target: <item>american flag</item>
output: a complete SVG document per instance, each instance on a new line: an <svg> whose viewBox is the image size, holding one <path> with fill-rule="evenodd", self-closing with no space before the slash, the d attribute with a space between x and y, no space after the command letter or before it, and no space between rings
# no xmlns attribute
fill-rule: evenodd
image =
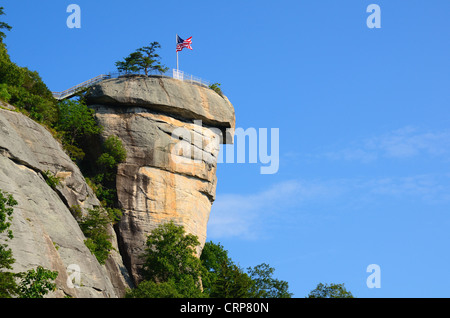
<svg viewBox="0 0 450 318"><path fill-rule="evenodd" d="M191 43L192 45L192 37L187 38L189 39L184 40L177 35L177 41L176 52L182 51L183 48L187 48L191 50L192 50Z"/></svg>

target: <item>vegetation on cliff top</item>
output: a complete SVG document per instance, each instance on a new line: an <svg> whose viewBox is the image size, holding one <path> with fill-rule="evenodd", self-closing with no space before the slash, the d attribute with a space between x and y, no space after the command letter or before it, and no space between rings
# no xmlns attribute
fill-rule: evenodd
<svg viewBox="0 0 450 318"><path fill-rule="evenodd" d="M11 26L4 22L1 22L0 20L0 42L3 42L3 40L6 36L6 35L2 30L10 31L12 28ZM0 16L5 14L4 12L4 8L2 7L0 7Z"/></svg>
<svg viewBox="0 0 450 318"><path fill-rule="evenodd" d="M168 68L160 62L161 57L156 52L157 49L161 48L161 45L157 42L151 42L149 46L145 46L138 49L130 54L121 61L117 61L115 64L119 72L124 72L125 74L134 73L140 73L142 70L146 76L153 72L157 72L161 74L166 72Z"/></svg>
<svg viewBox="0 0 450 318"><path fill-rule="evenodd" d="M11 61L4 43L0 41L0 99L17 107L22 112L26 114L33 119L48 126L52 126L58 119L58 114L57 103L52 94L42 80L37 72L31 71L27 68L18 66Z"/></svg>
<svg viewBox="0 0 450 318"><path fill-rule="evenodd" d="M161 56L155 52L162 47L158 42L151 42L149 46L142 47L131 53L120 61L115 62L115 64L119 73L130 74L141 74L142 72L147 76L152 73L157 73L162 74L167 72L170 69L160 62ZM216 82L207 86L218 94L223 98L224 96L221 88L221 84Z"/></svg>

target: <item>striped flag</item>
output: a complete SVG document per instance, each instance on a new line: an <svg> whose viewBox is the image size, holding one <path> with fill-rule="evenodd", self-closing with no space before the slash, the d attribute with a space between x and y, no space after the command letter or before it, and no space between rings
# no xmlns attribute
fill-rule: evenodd
<svg viewBox="0 0 450 318"><path fill-rule="evenodd" d="M187 48L191 50L192 50L191 43L192 45L192 37L187 38L189 39L184 40L177 35L177 39L176 52L182 51L183 48Z"/></svg>

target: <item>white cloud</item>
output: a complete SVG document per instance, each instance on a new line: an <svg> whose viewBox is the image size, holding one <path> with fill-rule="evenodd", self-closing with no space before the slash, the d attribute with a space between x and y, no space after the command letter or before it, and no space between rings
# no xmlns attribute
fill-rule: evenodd
<svg viewBox="0 0 450 318"><path fill-rule="evenodd" d="M368 191L371 194L375 196L388 196L398 198L408 198L413 200L425 202L430 204L449 201L450 197L450 179L448 175L422 174L408 177L388 178L383 178L367 181L364 186Z"/></svg>
<svg viewBox="0 0 450 318"><path fill-rule="evenodd" d="M238 237L242 239L259 239L271 232L270 228L279 226L285 228L291 226L296 227L296 222L314 222L321 222L327 218L336 216L341 212L357 212L371 209L374 204L382 205L391 200L408 203L415 202L428 205L439 203L450 203L450 175L423 174L403 177L375 177L370 179L362 178L333 179L325 180L292 180L272 185L267 190L247 195L237 194L218 194L216 201L213 205L208 226L208 238L217 239L223 238Z"/></svg>
<svg viewBox="0 0 450 318"><path fill-rule="evenodd" d="M448 156L450 153L450 131L432 132L421 132L416 128L408 126L382 135L354 142L352 146L338 150L325 152L322 156L334 160L338 160L359 161L365 163L372 162L380 158L409 158L420 155L443 156Z"/></svg>
<svg viewBox="0 0 450 318"><path fill-rule="evenodd" d="M296 226L297 222L321 222L325 218L334 217L340 211L358 211L370 209L374 204L385 205L390 200L399 200L395 203L405 203L417 202L428 204L450 202L450 174L418 174L413 171L409 176L378 176L334 179L324 178L317 180L291 180L272 185L263 191L249 194L217 194L216 201L213 205L208 226L208 237L214 238L235 237L250 239L258 239L271 232L269 228L280 226ZM348 147L340 150L324 152L317 155L305 156L309 159L327 158L333 160L357 161L364 163L370 163L382 158L400 159L413 158L420 156L438 157L445 160L450 159L450 131L430 132L408 126L385 134L365 139L356 140ZM298 160L299 155L296 151L284 154L287 160Z"/></svg>
<svg viewBox="0 0 450 318"><path fill-rule="evenodd" d="M218 194L216 200L213 205L210 218L208 225L208 237L212 238L227 237L238 237L250 239L257 239L261 234L261 228L271 215L282 212L287 207L298 204L303 201L317 197L327 192L320 183L316 185L312 184L307 185L295 180L278 183L263 191L256 193L246 195L236 194Z"/></svg>
<svg viewBox="0 0 450 318"><path fill-rule="evenodd" d="M356 161L360 161L364 163L368 163L373 161L377 159L378 156L376 152L373 152L361 149L353 149L347 148L349 149L344 149L337 151L333 151L325 153L324 156L328 158L328 159L337 160Z"/></svg>
<svg viewBox="0 0 450 318"><path fill-rule="evenodd" d="M374 138L366 143L366 147L373 147L380 150L388 157L398 157L396 158L410 157L425 153L433 155L437 155L448 154L450 149L450 132L446 131L442 132L419 132L418 129L411 127L405 127L384 135L378 138Z"/></svg>

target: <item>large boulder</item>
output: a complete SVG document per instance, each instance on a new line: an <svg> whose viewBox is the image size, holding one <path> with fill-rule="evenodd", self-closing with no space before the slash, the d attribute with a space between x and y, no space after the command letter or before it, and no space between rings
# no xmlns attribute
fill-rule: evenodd
<svg viewBox="0 0 450 318"><path fill-rule="evenodd" d="M153 229L163 223L171 221L184 226L187 232L197 236L201 244L198 255L206 239L206 229L212 204L215 197L217 160L221 143L231 143L235 125L234 108L226 97L221 96L211 89L173 79L155 77L139 77L106 80L94 86L88 96L89 106L94 109L96 118L103 127L103 139L113 134L119 137L127 151L127 160L119 165L116 184L119 202L124 213L119 225L119 239L124 260L135 282L141 281L140 269L142 265L141 255L144 251L146 239ZM221 137L228 132L228 138Z"/></svg>
<svg viewBox="0 0 450 318"><path fill-rule="evenodd" d="M90 88L87 98L89 104L105 105L113 107L122 106L140 106L155 111L169 114L175 117L180 117L184 120L202 120L204 125L218 128L227 133L225 143L232 143L235 124L235 114L234 109L226 96L217 94L216 92L203 86L184 82L179 80L160 76L148 77L141 77L122 77L105 80Z"/></svg>

